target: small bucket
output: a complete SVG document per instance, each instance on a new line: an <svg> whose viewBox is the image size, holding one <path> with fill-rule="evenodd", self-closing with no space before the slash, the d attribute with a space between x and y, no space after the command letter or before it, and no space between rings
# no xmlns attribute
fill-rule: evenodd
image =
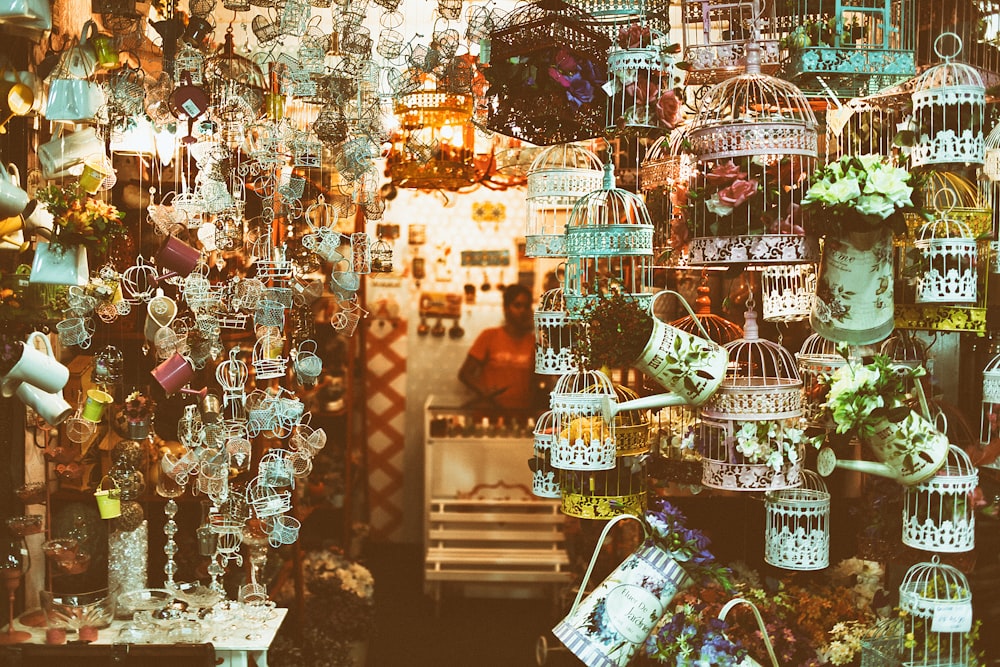
<svg viewBox="0 0 1000 667"><path fill-rule="evenodd" d="M101 422L106 406L113 402L113 397L106 392L96 389L89 389L86 395L87 397L82 412L82 418L88 421L96 424Z"/></svg>
<svg viewBox="0 0 1000 667"><path fill-rule="evenodd" d="M121 492L116 482L108 476L104 476L94 494L98 507L100 515L102 519L113 519L121 516ZM106 481L110 481L115 487L107 490L103 488Z"/></svg>

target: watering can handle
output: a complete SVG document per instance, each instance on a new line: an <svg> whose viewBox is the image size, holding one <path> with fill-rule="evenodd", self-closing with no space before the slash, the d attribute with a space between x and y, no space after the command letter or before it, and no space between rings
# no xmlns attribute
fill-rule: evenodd
<svg viewBox="0 0 1000 667"><path fill-rule="evenodd" d="M934 423L934 419L931 415L929 407L922 385L919 378L914 378L914 385L915 393L917 396L918 402L923 415L929 422ZM908 367L904 365L898 364L893 367L894 369L904 368L908 370Z"/></svg>
<svg viewBox="0 0 1000 667"><path fill-rule="evenodd" d="M718 616L719 620L725 621L728 614L733 608L739 605L744 604L750 607L756 619L764 644L772 663L773 667L780 667L771 642L766 630L766 626L758 609L751 601L741 598L734 598L725 604L719 612Z"/></svg>
<svg viewBox="0 0 1000 667"><path fill-rule="evenodd" d="M20 187L20 175L19 170L16 164L12 163L8 163L7 168L7 174L10 178L14 185Z"/></svg>
<svg viewBox="0 0 1000 667"><path fill-rule="evenodd" d="M611 528L621 520L632 519L639 521L638 517L631 514L621 514L608 521L603 530L598 540L590 562L571 609L570 614L575 612L583 596L593 570L595 566L600 553L600 550Z"/></svg>
<svg viewBox="0 0 1000 667"><path fill-rule="evenodd" d="M707 332L704 328L699 319L681 294L673 290L662 290L654 294L650 303L650 314L653 315L653 307L657 299L662 295L667 293L675 295L679 301L692 318L703 337L707 340L711 340Z"/></svg>

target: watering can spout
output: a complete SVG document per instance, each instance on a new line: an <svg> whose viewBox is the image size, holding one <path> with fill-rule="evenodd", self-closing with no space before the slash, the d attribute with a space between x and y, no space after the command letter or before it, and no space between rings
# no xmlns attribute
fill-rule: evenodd
<svg viewBox="0 0 1000 667"><path fill-rule="evenodd" d="M688 401L682 396L670 392L638 398L619 403L612 397L608 395L602 397L602 411L605 421L610 422L621 412L632 410L638 410L653 409L676 406L687 405Z"/></svg>

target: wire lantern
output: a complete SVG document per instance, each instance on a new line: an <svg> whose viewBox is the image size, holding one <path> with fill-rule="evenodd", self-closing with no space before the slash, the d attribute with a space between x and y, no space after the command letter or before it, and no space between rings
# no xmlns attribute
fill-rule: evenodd
<svg viewBox="0 0 1000 667"><path fill-rule="evenodd" d="M971 551L975 548L975 507L972 496L978 484L978 471L964 451L953 445L949 445L949 452L944 466L932 477L916 485L905 487L902 526L902 541L905 545L926 551L951 553Z"/></svg>
<svg viewBox="0 0 1000 667"><path fill-rule="evenodd" d="M957 665L968 665L972 659L972 647L968 634L972 626L973 615L971 590L965 575L953 566L942 564L936 554L929 562L921 562L910 567L899 587L899 607L906 615L904 619L905 642L902 663L908 666L921 667Z"/></svg>
<svg viewBox="0 0 1000 667"><path fill-rule="evenodd" d="M747 46L746 72L716 85L707 92L691 124L688 137L692 152L697 158L700 168L691 183L691 192L699 196L690 213L693 235L690 261L692 265L713 265L817 262L818 244L804 234L802 213L793 201L799 189L808 187L808 176L815 170L818 154L818 124L809 102L794 84L761 73L760 46L752 41Z"/></svg>
<svg viewBox="0 0 1000 667"><path fill-rule="evenodd" d="M556 470L552 467L550 459L552 448L557 438L558 428L558 416L550 410L541 414L536 421L533 433L534 458L529 462L532 474L532 491L534 495L544 498L561 498L561 493Z"/></svg>
<svg viewBox="0 0 1000 667"><path fill-rule="evenodd" d="M562 375L577 370L577 363L574 356L573 343L579 324L570 318L567 312L562 288L555 288L542 294L539 304L534 313L535 349L535 373L542 375Z"/></svg>
<svg viewBox="0 0 1000 667"><path fill-rule="evenodd" d="M809 319L815 297L817 285L816 265L811 263L800 264L780 264L764 266L761 275L762 316L764 320L770 322L789 322Z"/></svg>
<svg viewBox="0 0 1000 667"><path fill-rule="evenodd" d="M610 519L621 514L640 515L646 509L646 467L641 457L621 457L613 469L604 471L559 470L559 484L562 496L561 509L563 514L584 519L603 520Z"/></svg>
<svg viewBox="0 0 1000 667"><path fill-rule="evenodd" d="M802 472L802 487L767 493L765 501L766 516L765 531L765 560L768 564L788 570L807 571L824 569L829 566L831 497L823 480L817 473L807 470Z"/></svg>
<svg viewBox="0 0 1000 667"><path fill-rule="evenodd" d="M569 470L610 470L616 465L615 420L606 421L603 414L604 401L615 400L616 392L613 384L607 375L599 371L581 370L566 374L560 377L550 395L550 408L557 416L557 437L551 449L551 465L555 468Z"/></svg>
<svg viewBox="0 0 1000 667"><path fill-rule="evenodd" d="M681 0L681 31L684 59L690 66L687 81L691 86L716 84L738 74L744 69L747 42L751 35L751 27L755 21L760 21L761 37L757 42L761 50L761 71L770 75L777 75L781 65L781 52L777 35L773 34L777 26L773 3L767 3L766 14L762 14L757 1L709 0Z"/></svg>
<svg viewBox="0 0 1000 667"><path fill-rule="evenodd" d="M990 444L994 438L1000 435L1000 354L996 354L989 361L983 371L980 443L984 447ZM995 468L995 463L990 466Z"/></svg>
<svg viewBox="0 0 1000 667"><path fill-rule="evenodd" d="M529 257L565 257L565 226L569 215L577 201L583 196L602 187L603 164L593 152L574 144L558 144L540 151L527 171L527 219L525 239L525 254Z"/></svg>
<svg viewBox="0 0 1000 667"><path fill-rule="evenodd" d="M589 304L614 290L619 290L624 296L633 300L642 308L648 308L652 299L651 293L653 260L653 225L643 200L636 195L615 185L613 166L609 163L604 168L603 186L579 199L573 208L566 226L566 243L567 257L564 293L567 310L571 316L580 314Z"/></svg>
<svg viewBox="0 0 1000 667"><path fill-rule="evenodd" d="M957 34L948 32L938 36L934 43L934 53L945 62L927 69L916 80L912 95L915 142L910 151L910 165L916 167L938 164L960 163L968 165L983 165L985 157L985 143L984 126L986 89L979 71L973 67L953 60L962 50L962 40ZM945 41L950 38L955 45L950 54L944 55Z"/></svg>

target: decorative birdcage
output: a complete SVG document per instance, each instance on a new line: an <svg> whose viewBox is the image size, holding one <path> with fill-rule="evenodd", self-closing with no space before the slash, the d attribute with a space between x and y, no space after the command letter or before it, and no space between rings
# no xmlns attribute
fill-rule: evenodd
<svg viewBox="0 0 1000 667"><path fill-rule="evenodd" d="M878 155L892 155L892 143L897 131L897 124L900 113L897 109L877 104L865 98L852 98L838 107L831 106L826 112L826 162L829 163L845 156Z"/></svg>
<svg viewBox="0 0 1000 667"><path fill-rule="evenodd" d="M223 406L235 405L241 407L246 397L245 386L249 378L249 369L246 363L239 358L240 346L236 346L230 350L228 359L220 363L216 368L216 378L223 390Z"/></svg>
<svg viewBox="0 0 1000 667"><path fill-rule="evenodd" d="M534 458L530 462L532 474L532 490L534 495L545 498L560 498L561 494L556 470L552 467L550 459L552 448L557 438L558 419L556 413L550 410L541 414L536 421L533 431Z"/></svg>
<svg viewBox="0 0 1000 667"><path fill-rule="evenodd" d="M983 371L981 419L980 444L985 447L991 443L994 438L1000 435L1000 354L996 354L989 361ZM996 467L996 463L989 466Z"/></svg>
<svg viewBox="0 0 1000 667"><path fill-rule="evenodd" d="M285 377L288 359L282 356L284 341L279 334L266 332L263 336L259 337L254 345L252 353L252 364L257 381Z"/></svg>
<svg viewBox="0 0 1000 667"><path fill-rule="evenodd" d="M746 45L752 31L752 25L757 22L762 35L758 41L761 51L761 70L768 75L777 75L781 62L779 41L775 32L777 25L773 3L745 0L681 0L682 40L684 59L690 66L688 77L688 85L705 85L716 84L741 72L745 68Z"/></svg>
<svg viewBox="0 0 1000 667"><path fill-rule="evenodd" d="M577 325L568 315L562 288L555 288L542 294L539 304L534 313L535 335L535 372L542 375L561 375L575 371L578 367L573 352L573 342Z"/></svg>
<svg viewBox="0 0 1000 667"><path fill-rule="evenodd" d="M748 43L746 72L716 85L707 92L689 130L688 141L700 167L692 179L690 192L698 197L689 214L693 233L690 261L692 265L715 265L814 262L819 258L817 241L804 235L801 209L793 205L798 190L808 187L807 178L815 169L818 152L817 122L808 100L795 85L760 72L760 47L754 42Z"/></svg>
<svg viewBox="0 0 1000 667"><path fill-rule="evenodd" d="M933 476L920 484L905 487L902 526L902 541L905 545L926 551L951 553L969 551L975 548L975 508L973 500L973 493L978 484L978 471L964 451L950 444L946 464Z"/></svg>
<svg viewBox="0 0 1000 667"><path fill-rule="evenodd" d="M567 310L571 316L579 314L588 304L615 289L645 308L653 298L649 288L652 284L653 225L643 200L633 193L615 186L613 166L609 163L604 168L603 187L580 198L572 210L566 226L566 243L567 257L564 293Z"/></svg>
<svg viewBox="0 0 1000 667"><path fill-rule="evenodd" d="M646 508L646 468L640 457L621 457L613 469L605 471L560 470L558 476L562 499L561 508L563 514L584 519L605 520L621 514L639 515Z"/></svg>
<svg viewBox="0 0 1000 667"><path fill-rule="evenodd" d="M619 411L614 417L616 452L619 457L643 455L650 450L650 430L651 424L649 412L645 408ZM633 390L621 384L615 384L616 401L618 404L637 399L639 395Z"/></svg>
<svg viewBox="0 0 1000 667"><path fill-rule="evenodd" d="M697 320L689 315L671 321L670 325L681 330L694 335L701 335L698 322L708 335L709 339L721 345L725 345L742 338L744 334L744 329L738 325L720 315L713 313L708 281L707 272L703 272L702 280L696 290L698 295L694 302L694 310Z"/></svg>
<svg viewBox="0 0 1000 667"><path fill-rule="evenodd" d="M903 650L902 663L908 667L955 666L973 664L971 641L968 634L972 627L973 615L971 590L965 575L955 567L942 563L936 554L929 562L918 563L909 568L899 588L899 607L906 615L903 622L906 640Z"/></svg>
<svg viewBox="0 0 1000 667"><path fill-rule="evenodd" d="M657 138L644 154L639 171L639 188L645 195L650 210L661 214L654 215L654 258L658 266L683 267L688 265L687 188L695 168L693 157L684 148L687 126L676 127L670 134Z"/></svg>
<svg viewBox="0 0 1000 667"><path fill-rule="evenodd" d="M814 333L806 338L799 352L795 354L798 371L803 383L803 412L808 424L820 427L823 413L822 405L825 401L829 388L824 379L830 376L839 368L846 364L847 360L837 352L835 342ZM860 356L856 359L860 364Z"/></svg>
<svg viewBox="0 0 1000 667"><path fill-rule="evenodd" d="M560 377L550 395L550 408L556 414L557 437L551 449L551 465L555 468L569 470L610 470L616 466L615 421L604 419L603 410L606 401L615 400L616 394L613 382L601 371L582 370L566 374Z"/></svg>
<svg viewBox="0 0 1000 667"><path fill-rule="evenodd" d="M975 303L977 299L977 242L965 224L957 220L949 219L946 212L938 219L924 224L914 245L921 255L921 272L917 277L915 303Z"/></svg>
<svg viewBox="0 0 1000 667"><path fill-rule="evenodd" d="M666 34L670 32L669 15L669 0L578 0L574 5L586 14L585 22L588 26L606 37L613 43L622 41L630 31L632 34L641 29Z"/></svg>
<svg viewBox="0 0 1000 667"><path fill-rule="evenodd" d="M984 160L982 170L982 174L991 181L996 181L1000 180L1000 124L994 126L985 139Z"/></svg>
<svg viewBox="0 0 1000 667"><path fill-rule="evenodd" d="M608 56L608 82L605 87L608 97L606 131L612 133L640 129L672 129L679 121L683 95L677 93L684 81L685 71L678 67L666 35L639 24L624 29Z"/></svg>
<svg viewBox="0 0 1000 667"><path fill-rule="evenodd" d="M591 18L582 10L561 0L543 0L522 5L498 21L490 34L491 62L485 73L490 83L485 102L487 109L486 126L492 131L540 145L567 143L603 135L607 95L601 88L611 40L587 25Z"/></svg>
<svg viewBox="0 0 1000 667"><path fill-rule="evenodd" d="M829 566L831 495L822 479L817 473L807 470L802 472L802 487L768 493L765 502L766 515L765 532L765 561L771 565L785 569L803 571L824 569Z"/></svg>
<svg viewBox="0 0 1000 667"><path fill-rule="evenodd" d="M541 150L533 161L527 173L527 214L525 254L529 257L565 257L565 227L568 216L579 198L601 188L603 168L599 158L592 152L580 146L572 144L560 144Z"/></svg>
<svg viewBox="0 0 1000 667"><path fill-rule="evenodd" d="M774 322L788 322L808 319L812 309L817 283L816 265L809 263L801 264L781 264L764 266L761 276L762 316L765 321Z"/></svg>
<svg viewBox="0 0 1000 667"><path fill-rule="evenodd" d="M912 95L915 142L910 151L910 165L916 167L937 164L960 163L968 165L982 165L985 158L984 116L985 112L985 86L979 71L967 64L952 61L962 50L962 40L955 33L944 33L934 41L934 51L944 62L927 69L917 78ZM948 39L955 45L949 55L944 54Z"/></svg>
<svg viewBox="0 0 1000 667"><path fill-rule="evenodd" d="M393 247L380 237L377 241L371 245L371 273L391 273L393 270Z"/></svg>
<svg viewBox="0 0 1000 667"><path fill-rule="evenodd" d="M845 99L875 93L884 88L906 81L916 73L915 49L916 29L916 14L913 0L835 0L819 5L809 0L798 0L789 13L795 25L782 42L789 52L785 67L789 78L804 90L821 95L832 92Z"/></svg>
<svg viewBox="0 0 1000 667"><path fill-rule="evenodd" d="M408 188L456 190L474 183L476 179L474 127L471 123L473 107L473 96L470 91L444 90L433 77L426 77L423 89L398 97L394 105L394 113L399 123L399 130L392 135L392 148L387 159L389 175L397 187Z"/></svg>

